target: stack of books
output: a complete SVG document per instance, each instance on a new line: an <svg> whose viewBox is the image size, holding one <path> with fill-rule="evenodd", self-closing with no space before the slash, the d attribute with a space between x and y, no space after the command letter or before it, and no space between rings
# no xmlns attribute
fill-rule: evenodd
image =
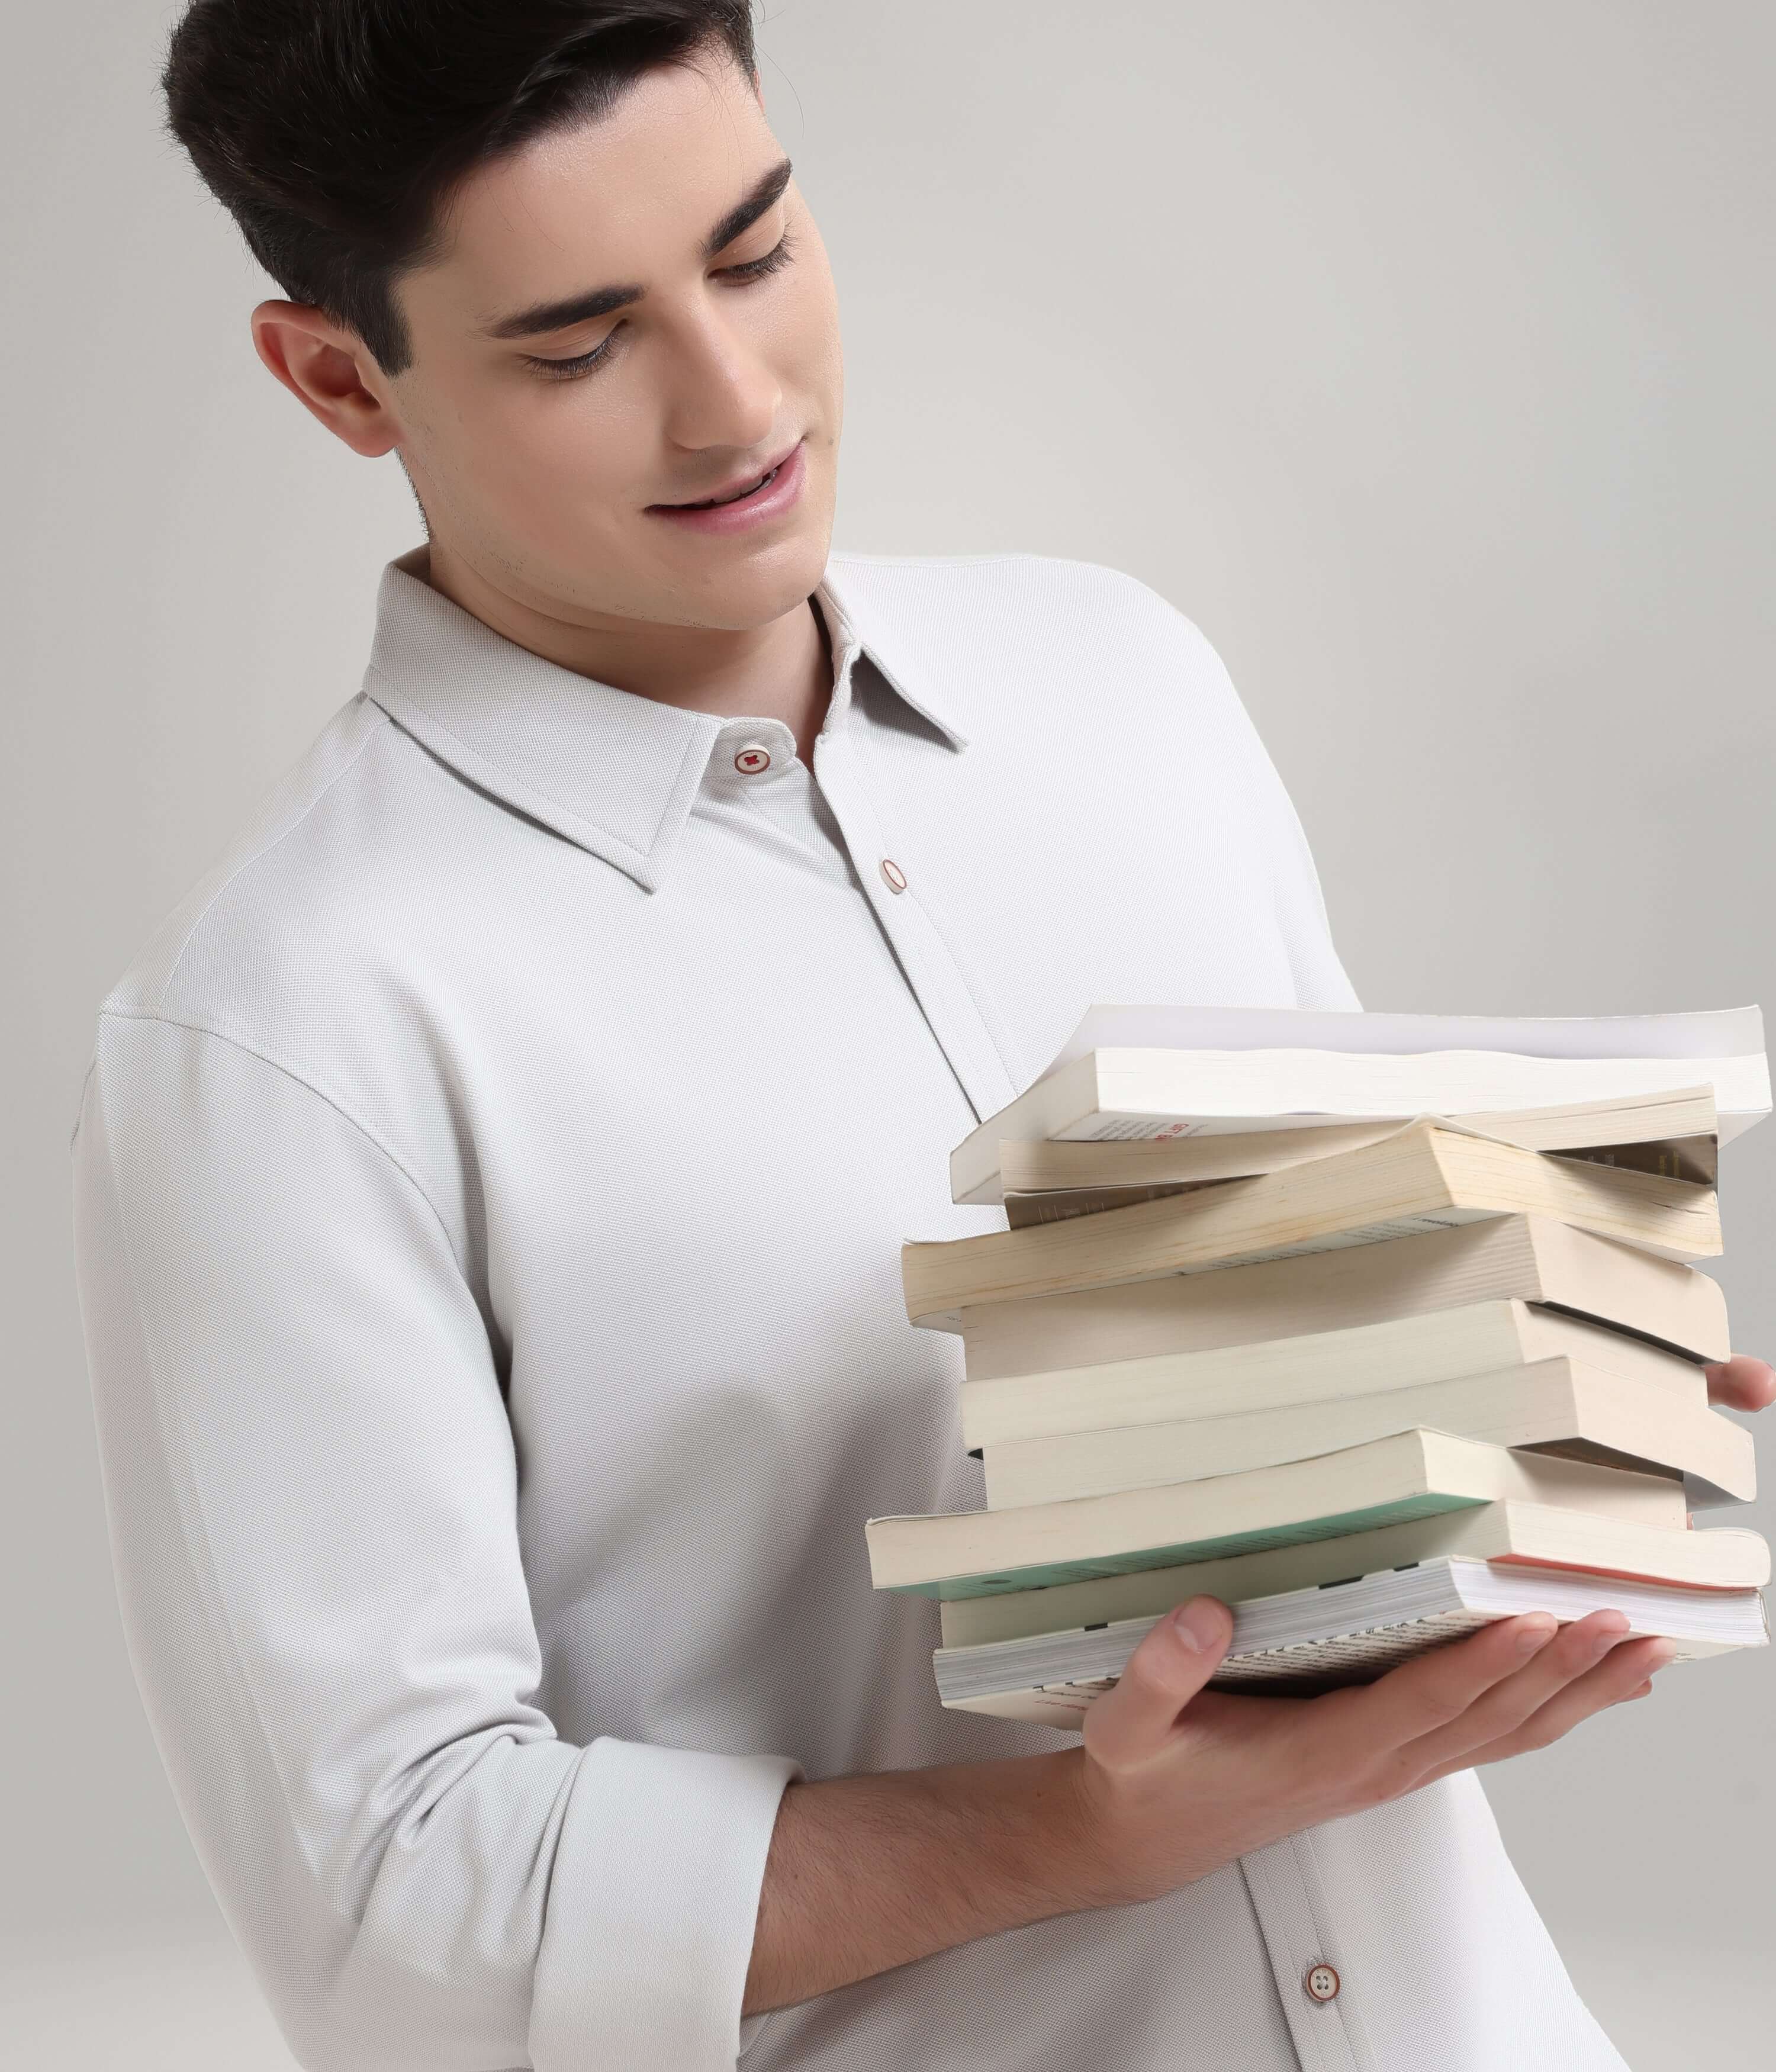
<svg viewBox="0 0 1776 2072"><path fill-rule="evenodd" d="M941 1601L937 1688L945 1705L1075 1729L1159 1616L1204 1592L1234 1607L1234 1639L1213 1686L1295 1696L1364 1679L1498 1617L1544 1610L1567 1622L1606 1606L1678 1644L1677 1661L1766 1642L1769 1548L1750 1530L1694 1527L1693 1514L1755 1495L1751 1432L1709 1404L1704 1367L1730 1352L1723 1291L1692 1262L1720 1253L1718 1152L1770 1108L1759 1011L1561 1021L1125 1007L1092 1009L1047 1071L952 1154L952 1198L1005 1205L1005 1229L902 1247L902 1281L911 1321L962 1336L961 1441L984 1465L984 1511L870 1518L865 1529L874 1585Z"/></svg>

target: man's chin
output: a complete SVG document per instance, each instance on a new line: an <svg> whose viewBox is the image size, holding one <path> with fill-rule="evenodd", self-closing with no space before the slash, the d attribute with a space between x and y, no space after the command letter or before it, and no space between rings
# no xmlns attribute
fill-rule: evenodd
<svg viewBox="0 0 1776 2072"><path fill-rule="evenodd" d="M638 610L637 616L653 615L727 630L751 630L767 624L805 602L823 578L830 549L831 524L800 528L791 536L750 545L738 540L696 542L696 551L673 555L669 570L663 570L657 612Z"/></svg>

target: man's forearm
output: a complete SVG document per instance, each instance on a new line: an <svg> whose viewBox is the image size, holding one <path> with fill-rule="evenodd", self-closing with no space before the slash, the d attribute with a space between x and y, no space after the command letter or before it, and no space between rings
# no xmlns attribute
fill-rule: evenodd
<svg viewBox="0 0 1776 2072"><path fill-rule="evenodd" d="M794 1783L784 1790L767 1862L742 2012L748 2015L800 2001L948 1948L1050 1916L1095 1906L1075 1783L1083 1752L1077 1748L1033 1756Z"/></svg>

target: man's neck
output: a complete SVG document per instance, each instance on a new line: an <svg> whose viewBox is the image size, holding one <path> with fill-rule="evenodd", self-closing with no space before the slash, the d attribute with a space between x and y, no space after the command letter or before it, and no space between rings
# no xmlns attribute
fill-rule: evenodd
<svg viewBox="0 0 1776 2072"><path fill-rule="evenodd" d="M611 619L586 623L564 619L541 603L500 590L434 539L415 570L433 587L508 639L571 671L660 702L724 717L738 714L779 718L794 734L799 758L812 770L814 744L829 707L834 667L828 630L813 598L761 627L734 631Z"/></svg>

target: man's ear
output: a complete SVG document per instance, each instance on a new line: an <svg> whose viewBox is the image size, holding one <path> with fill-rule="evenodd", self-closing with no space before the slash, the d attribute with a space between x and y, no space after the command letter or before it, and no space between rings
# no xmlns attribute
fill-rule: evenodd
<svg viewBox="0 0 1776 2072"><path fill-rule="evenodd" d="M363 343L313 306L278 298L263 301L252 311L249 321L255 350L264 365L319 421L356 452L366 457L380 457L395 444L399 430L386 404L364 383L359 364Z"/></svg>

